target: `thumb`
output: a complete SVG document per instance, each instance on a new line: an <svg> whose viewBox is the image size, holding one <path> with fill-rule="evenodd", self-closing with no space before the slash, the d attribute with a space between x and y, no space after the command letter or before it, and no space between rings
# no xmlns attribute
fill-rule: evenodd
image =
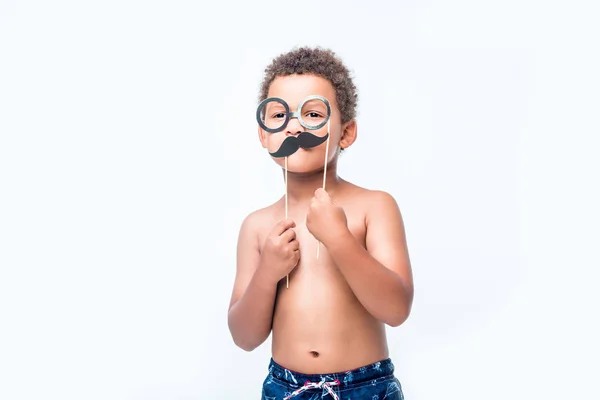
<svg viewBox="0 0 600 400"><path fill-rule="evenodd" d="M320 200L329 200L330 198L329 194L322 188L318 188L315 192L315 197Z"/></svg>

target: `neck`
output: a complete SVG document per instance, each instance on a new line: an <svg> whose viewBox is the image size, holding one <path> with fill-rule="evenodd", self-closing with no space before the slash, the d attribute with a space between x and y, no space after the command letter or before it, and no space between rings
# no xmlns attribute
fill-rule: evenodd
<svg viewBox="0 0 600 400"><path fill-rule="evenodd" d="M313 197L316 190L323 187L323 181L324 169L322 168L316 171L305 173L296 173L288 171L287 176L287 188L288 202L293 203L308 201ZM327 167L326 175L325 190L330 194L334 193L343 180L337 176L337 166L335 162L331 162ZM285 170L282 171L285 179Z"/></svg>

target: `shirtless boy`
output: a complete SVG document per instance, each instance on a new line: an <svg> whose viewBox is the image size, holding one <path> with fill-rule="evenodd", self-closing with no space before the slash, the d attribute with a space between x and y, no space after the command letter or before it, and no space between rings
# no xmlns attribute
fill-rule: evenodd
<svg viewBox="0 0 600 400"><path fill-rule="evenodd" d="M273 204L249 214L242 222L238 238L236 275L228 315L229 328L235 344L246 351L252 351L263 343L272 332L272 356L262 390L262 399L361 399L403 399L401 384L395 375L387 344L386 326L397 327L408 319L413 301L413 282L402 217L395 199L385 191L365 189L342 179L337 173L337 163L340 152L350 147L357 138L356 110L357 94L348 70L333 52L322 49L299 48L275 58L265 71L260 100L273 97L283 99L289 106L288 116L309 96L319 95L328 100L330 105L330 122L316 130L307 130L296 115L289 118L284 128L277 132L268 132L259 124L258 135L263 148L276 155L285 139L308 131L317 137L326 137L329 128L329 140L311 148L299 148L286 158L270 156L283 169L287 163L287 204L284 196ZM286 111L278 102L272 102L261 117L285 120ZM305 120L322 117L318 111L306 109Z"/></svg>

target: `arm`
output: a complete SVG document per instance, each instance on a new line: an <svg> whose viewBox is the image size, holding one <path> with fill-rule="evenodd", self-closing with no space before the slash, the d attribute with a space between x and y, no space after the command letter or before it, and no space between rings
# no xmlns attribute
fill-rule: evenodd
<svg viewBox="0 0 600 400"><path fill-rule="evenodd" d="M252 351L264 342L270 334L277 287L276 283L262 277L262 270L259 266L261 256L256 229L253 223L256 217L250 215L243 221L239 235L237 249L237 270L228 315L228 324L234 343L239 347L247 351Z"/></svg>
<svg viewBox="0 0 600 400"><path fill-rule="evenodd" d="M400 211L393 197L385 192L373 192L368 200L370 204L367 219L366 250L348 230L338 240L328 246L328 250L343 275L360 302L374 317L391 326L399 326L408 318L412 306L413 294L413 285L411 268L407 247L404 227Z"/></svg>

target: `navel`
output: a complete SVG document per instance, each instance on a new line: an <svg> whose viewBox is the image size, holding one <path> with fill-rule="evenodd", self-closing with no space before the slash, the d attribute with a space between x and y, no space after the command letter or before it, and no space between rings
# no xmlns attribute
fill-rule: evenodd
<svg viewBox="0 0 600 400"><path fill-rule="evenodd" d="M316 358L319 357L320 353L319 355L319 352L315 351L310 351L310 354L314 357Z"/></svg>

